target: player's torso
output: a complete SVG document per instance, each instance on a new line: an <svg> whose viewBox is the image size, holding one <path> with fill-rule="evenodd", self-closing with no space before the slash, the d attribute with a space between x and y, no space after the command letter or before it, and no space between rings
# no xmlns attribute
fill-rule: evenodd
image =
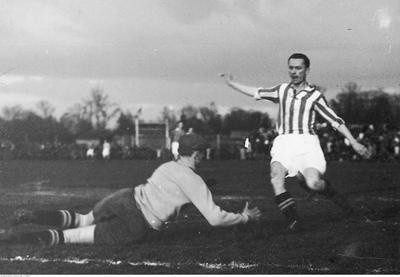
<svg viewBox="0 0 400 277"><path fill-rule="evenodd" d="M181 166L176 162L172 161L164 164L157 168L152 175L147 181L147 183L140 188L142 197L145 203L158 218L165 220L179 214L180 208L184 205L191 202L180 187L180 180L184 178L183 174L188 175L193 175L194 173L191 169Z"/></svg>
<svg viewBox="0 0 400 277"><path fill-rule="evenodd" d="M279 134L314 134L315 117L314 104L320 95L320 92L313 87L309 86L302 90L297 91L288 84L282 84L279 89L278 96L279 94L279 105L278 122Z"/></svg>

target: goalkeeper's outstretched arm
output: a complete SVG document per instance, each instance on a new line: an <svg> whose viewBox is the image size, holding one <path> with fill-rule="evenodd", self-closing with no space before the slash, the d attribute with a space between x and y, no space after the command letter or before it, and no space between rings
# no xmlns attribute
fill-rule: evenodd
<svg viewBox="0 0 400 277"><path fill-rule="evenodd" d="M258 92L259 88L255 87L247 86L233 81L233 77L231 74L227 73L223 73L219 75L224 79L227 85L240 92L248 96L258 98Z"/></svg>

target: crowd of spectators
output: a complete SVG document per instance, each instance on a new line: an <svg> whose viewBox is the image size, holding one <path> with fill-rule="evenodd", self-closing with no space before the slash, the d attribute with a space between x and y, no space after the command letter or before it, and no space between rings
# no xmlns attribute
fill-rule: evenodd
<svg viewBox="0 0 400 277"><path fill-rule="evenodd" d="M118 143L105 141L96 145L72 143L67 144L58 142L48 143L31 143L27 142L18 144L14 144L9 141L4 140L0 142L0 160L21 159L42 159L49 160L66 159L79 160L88 159L97 160L120 159L171 159L172 155L169 149L154 149L147 147L140 147L124 146ZM276 130L261 128L249 133L247 137L243 139L224 143L220 145L219 151L216 150L216 144L211 142L212 148L208 149L207 155L207 159L255 159L260 156L268 160L271 147L274 139L277 135ZM372 125L364 126L354 125L349 127L352 132L360 142L368 147L372 154L370 160L375 161L394 162L400 162L400 130L396 129L390 129L385 126L376 127ZM328 161L361 160L361 157L353 151L348 141L330 127L323 124L318 129L321 146ZM105 154L104 147L108 147L108 154Z"/></svg>
<svg viewBox="0 0 400 277"><path fill-rule="evenodd" d="M158 154L158 158L162 158L159 150L146 147L136 147L124 146L114 143L110 144L109 148L106 152L103 148L103 144L93 145L77 143L71 143L67 144L63 143L31 143L13 144L9 142L2 142L0 145L0 160L22 159L29 160L39 159L40 160L60 160L64 159L75 160L99 160L122 159L156 159Z"/></svg>
<svg viewBox="0 0 400 277"><path fill-rule="evenodd" d="M370 160L377 161L400 161L400 130L396 129L389 129L386 125L380 126L377 128L371 124L367 126L352 126L352 131L358 141L366 146L372 154ZM349 141L336 132L325 129L320 129L320 142L328 160L336 160L340 161L347 160L361 160L361 157L354 152L351 147Z"/></svg>
<svg viewBox="0 0 400 277"><path fill-rule="evenodd" d="M387 162L394 161L400 161L400 129L390 129L385 125L377 127L370 125L363 126L361 125L352 125L350 128L356 139L368 148L372 154L370 161L383 161ZM338 161L351 160L355 161L362 160L360 156L354 152L348 140L344 138L341 134L337 132L325 124L320 124L317 129L321 146L328 161ZM262 128L250 134L246 139L245 144L247 153L246 158L251 158L258 154L269 155L273 140L277 133L272 130L266 130Z"/></svg>

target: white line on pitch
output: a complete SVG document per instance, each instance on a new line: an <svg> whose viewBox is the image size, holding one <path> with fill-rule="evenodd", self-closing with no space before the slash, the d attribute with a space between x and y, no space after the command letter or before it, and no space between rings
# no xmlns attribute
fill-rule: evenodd
<svg viewBox="0 0 400 277"><path fill-rule="evenodd" d="M50 183L50 180L48 179L44 179L46 180L33 181L25 183L20 184L16 185L19 187L32 186L41 186L41 185Z"/></svg>
<svg viewBox="0 0 400 277"><path fill-rule="evenodd" d="M283 268L305 270L312 272L328 272L333 270L327 267L317 267L310 264L304 265L283 265L275 263L267 263L263 264L253 263L242 263L233 261L229 263L204 263L200 262L194 263L180 263L153 261L127 261L104 259L87 259L71 258L67 259L51 258L40 258L32 256L17 256L12 258L0 257L0 261L5 262L26 262L49 263L85 264L94 263L115 266L125 265L134 266L165 267L172 268L197 266L205 269L212 270L241 269L250 269L262 266L266 266L278 268Z"/></svg>

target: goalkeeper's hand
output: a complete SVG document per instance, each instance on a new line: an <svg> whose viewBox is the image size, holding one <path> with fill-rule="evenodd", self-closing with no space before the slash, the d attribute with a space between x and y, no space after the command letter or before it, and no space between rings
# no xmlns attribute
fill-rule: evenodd
<svg viewBox="0 0 400 277"><path fill-rule="evenodd" d="M249 219L249 221L257 221L259 220L261 216L261 212L258 207L250 208L249 209L249 204L247 201L243 210L242 212L242 216L243 215Z"/></svg>

